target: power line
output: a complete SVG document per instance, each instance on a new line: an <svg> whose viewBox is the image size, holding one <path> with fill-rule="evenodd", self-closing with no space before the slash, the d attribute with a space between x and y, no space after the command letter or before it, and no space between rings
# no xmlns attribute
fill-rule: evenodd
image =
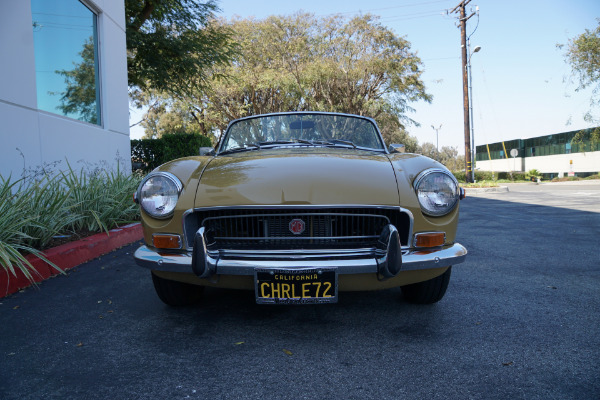
<svg viewBox="0 0 600 400"><path fill-rule="evenodd" d="M444 3L449 1L447 0L434 0L436 1L421 2L389 7L372 9L364 10L353 11L333 13L328 14L324 14L325 16L342 15L354 14L367 13L375 11L380 11L393 9L404 8L427 5L431 4Z"/></svg>
<svg viewBox="0 0 600 400"><path fill-rule="evenodd" d="M391 22L416 19L432 17L437 16L435 17L443 16L445 10L439 10L435 11L428 11L424 12L404 15L388 16L380 18L382 22Z"/></svg>

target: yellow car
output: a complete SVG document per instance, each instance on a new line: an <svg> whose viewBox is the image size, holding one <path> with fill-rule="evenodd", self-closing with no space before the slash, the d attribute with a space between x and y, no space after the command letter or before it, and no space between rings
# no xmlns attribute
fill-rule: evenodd
<svg viewBox="0 0 600 400"><path fill-rule="evenodd" d="M139 265L150 269L157 294L164 303L173 306L194 304L201 300L203 287L212 287L254 290L257 304L279 304L334 303L344 291L363 291L400 287L405 300L416 303L435 303L443 297L449 282L452 266L465 261L467 250L455 240L460 201L464 196L454 176L440 163L419 155L404 153L400 144L386 147L375 121L366 117L344 114L316 112L289 112L253 116L232 121L215 149L202 147L199 156L178 159L158 167L143 180L134 197L141 207L145 244L134 253Z"/></svg>

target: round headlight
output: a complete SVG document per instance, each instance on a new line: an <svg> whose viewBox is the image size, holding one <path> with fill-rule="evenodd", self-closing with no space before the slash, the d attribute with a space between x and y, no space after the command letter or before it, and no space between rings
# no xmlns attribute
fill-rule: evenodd
<svg viewBox="0 0 600 400"><path fill-rule="evenodd" d="M441 216L450 212L456 205L460 196L459 186L453 175L447 171L440 169L430 169L424 171L415 179L414 188L423 213L432 216Z"/></svg>
<svg viewBox="0 0 600 400"><path fill-rule="evenodd" d="M154 218L163 219L171 216L175 208L182 189L182 185L178 178L172 174L165 172L156 172L148 175L142 182L139 189L138 196L139 202L144 211Z"/></svg>

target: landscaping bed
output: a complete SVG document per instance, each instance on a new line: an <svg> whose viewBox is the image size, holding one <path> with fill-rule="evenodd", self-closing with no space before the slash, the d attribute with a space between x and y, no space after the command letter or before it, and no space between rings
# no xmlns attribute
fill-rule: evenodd
<svg viewBox="0 0 600 400"><path fill-rule="evenodd" d="M12 293L19 288L33 284L127 243L123 242L123 237L130 243L142 237L139 224L129 225L139 220L139 210L132 197L140 182L141 176L123 173L117 168L113 170L98 167L82 169L76 172L67 162L67 169L55 171L47 166L38 170L24 172L22 179L0 178L0 296ZM71 256L81 254L79 258Z"/></svg>

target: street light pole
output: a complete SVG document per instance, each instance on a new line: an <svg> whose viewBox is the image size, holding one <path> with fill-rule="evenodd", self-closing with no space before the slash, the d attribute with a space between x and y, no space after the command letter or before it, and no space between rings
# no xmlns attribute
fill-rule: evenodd
<svg viewBox="0 0 600 400"><path fill-rule="evenodd" d="M476 46L471 53L470 46L470 40L468 40L467 44L469 55L467 64L468 76L468 92L469 106L470 128L470 134L471 138L470 142L471 148L471 165L473 172L475 167L475 151L476 149L474 139L473 111L473 102L471 68L471 58L473 54L478 52L481 50L481 46ZM473 182L474 180L474 171L473 173Z"/></svg>
<svg viewBox="0 0 600 400"><path fill-rule="evenodd" d="M437 128L435 128L432 124L431 126L436 132L436 150L439 154L439 138L438 133L439 135L439 130L441 129L442 125L441 123L440 126Z"/></svg>

